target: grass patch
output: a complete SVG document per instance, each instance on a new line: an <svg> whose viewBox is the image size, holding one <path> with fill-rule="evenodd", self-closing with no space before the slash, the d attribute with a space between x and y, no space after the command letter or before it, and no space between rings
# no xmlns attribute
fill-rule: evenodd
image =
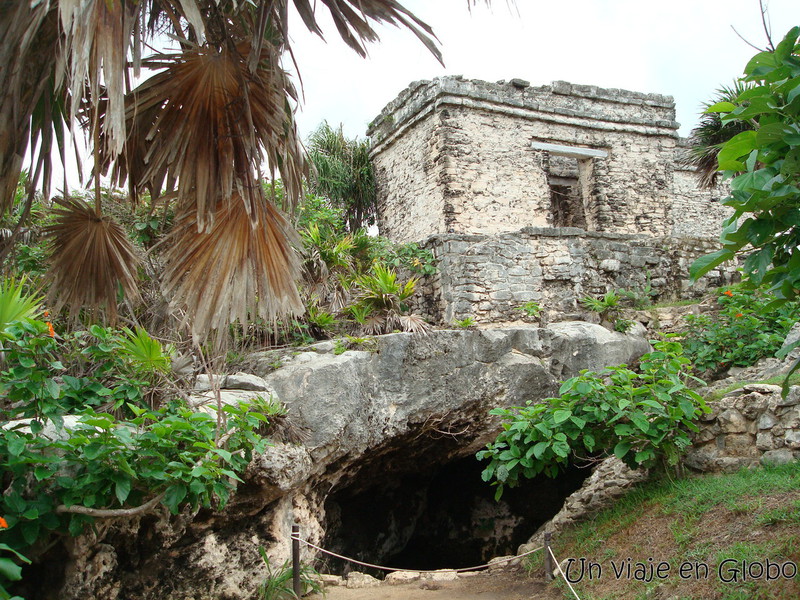
<svg viewBox="0 0 800 600"><path fill-rule="evenodd" d="M738 381L712 393L705 397L706 401L714 401L722 398L734 391L742 388L747 385L754 384L758 384L783 385L785 375L777 375L766 379L757 381L753 380ZM800 372L795 372L789 377L789 385L800 385Z"/></svg>
<svg viewBox="0 0 800 600"><path fill-rule="evenodd" d="M699 299L687 299L685 300L677 300L660 302L652 305L646 308L645 310L649 310L666 308L681 307L700 303Z"/></svg>
<svg viewBox="0 0 800 600"><path fill-rule="evenodd" d="M729 573L720 571L721 565L742 568L741 562L765 564L765 560L800 564L800 460L790 464L743 470L730 474L698 476L675 480L664 479L647 483L634 489L608 509L560 534L553 542L554 552L560 561L583 557L602 566L602 577L574 583L582 600L653 598L683 598L725 600L765 598L786 600L800 598L800 577L767 581L763 578L729 581ZM629 560L633 566L639 561L646 566L664 561L670 565L665 578L616 576L613 568ZM679 577L682 565L687 565L689 577ZM535 566L540 569L541 559L536 559Z"/></svg>

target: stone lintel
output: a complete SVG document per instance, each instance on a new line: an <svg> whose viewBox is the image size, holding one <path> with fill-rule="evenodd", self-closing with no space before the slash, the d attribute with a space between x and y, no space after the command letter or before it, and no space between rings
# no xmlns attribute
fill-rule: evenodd
<svg viewBox="0 0 800 600"><path fill-rule="evenodd" d="M547 151L553 154L579 159L600 158L608 158L608 152L603 150L541 142L532 142L531 147L536 150L542 150Z"/></svg>

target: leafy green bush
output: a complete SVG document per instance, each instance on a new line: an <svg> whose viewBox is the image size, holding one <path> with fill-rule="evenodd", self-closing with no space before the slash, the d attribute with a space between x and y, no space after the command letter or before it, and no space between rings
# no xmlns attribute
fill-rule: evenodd
<svg viewBox="0 0 800 600"><path fill-rule="evenodd" d="M602 456L611 452L632 468L657 466L660 461L675 465L682 451L690 445L689 431L697 431L694 420L708 410L701 397L686 385L690 380L699 381L689 373L689 360L682 355L681 345L674 341L663 340L653 343L655 350L642 357L638 373L622 365L609 368L601 373L586 371L564 382L559 391L559 397L508 409L498 408L490 412L503 418L503 432L477 456L490 461L482 476L485 481L495 480L498 499L505 486L515 486L521 477L530 478L542 473L554 478L561 468L578 459Z"/></svg>
<svg viewBox="0 0 800 600"><path fill-rule="evenodd" d="M720 312L714 317L706 315L690 315L686 317L688 328L683 343L687 354L698 371L720 372L734 366L745 367L755 364L759 359L774 355L780 348L788 332L800 316L800 301L785 302L779 306L774 305L775 295L762 290L750 290L740 286L733 286L724 291L718 298Z"/></svg>
<svg viewBox="0 0 800 600"><path fill-rule="evenodd" d="M280 416L283 407L265 400L222 406L222 419L213 412L193 412L181 401L174 400L152 409L157 404L144 397L170 368L169 351L142 329L118 331L98 326L58 337L51 323L32 318L41 312L38 301L23 294L0 293L0 314L18 319L0 323L0 350L4 360L0 374L0 464L4 464L4 476L0 482L0 550L13 553L0 559L0 599L8 597L7 588L19 576L18 568L24 554L33 558L61 536L77 535L97 518L138 514L162 503L175 514L184 505L223 506L254 452L262 452L268 441L259 434L271 416ZM7 291L19 284L5 282L0 288Z"/></svg>
<svg viewBox="0 0 800 600"><path fill-rule="evenodd" d="M524 312L527 316L531 318L535 318L539 316L541 312L541 308L539 304L533 301L529 301L518 307L517 310Z"/></svg>

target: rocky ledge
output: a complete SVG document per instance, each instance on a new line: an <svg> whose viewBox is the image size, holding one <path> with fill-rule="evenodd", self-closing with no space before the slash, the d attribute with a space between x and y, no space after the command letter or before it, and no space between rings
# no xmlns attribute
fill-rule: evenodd
<svg viewBox="0 0 800 600"><path fill-rule="evenodd" d="M590 323L568 322L548 326L464 331L437 330L428 335L392 334L376 338L372 350L340 351L329 342L283 358L279 369L271 353L250 356L254 377L228 376L223 384L239 389L222 391L223 400L232 401L251 395L271 395L287 406L287 420L301 443L277 442L249 465L245 485L240 485L227 508L220 512L186 510L175 518L165 513L140 516L128 522L105 523L95 531L71 542L63 555L63 570L49 567L42 598L114 600L128 599L250 599L258 583L267 576L267 568L258 554L263 546L275 566L289 557L291 523L300 521L304 539L322 544L335 515L326 514L326 499L345 489L350 494L391 484L403 475L430 472L434 468L473 454L497 434L499 423L487 413L494 407L519 405L555 394L560 381L582 370L632 362L650 348L645 338L612 332ZM409 528L398 527L387 534L395 546L402 544ZM211 393L198 390L192 400L198 407L209 402ZM316 558L310 549L304 549L304 560ZM374 542L385 549L390 541Z"/></svg>

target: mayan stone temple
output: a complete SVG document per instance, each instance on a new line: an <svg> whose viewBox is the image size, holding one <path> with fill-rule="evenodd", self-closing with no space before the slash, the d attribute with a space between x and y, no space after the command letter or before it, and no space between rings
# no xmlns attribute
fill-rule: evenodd
<svg viewBox="0 0 800 600"><path fill-rule="evenodd" d="M719 202L724 190L699 191L693 170L680 162L687 143L678 134L673 97L557 82L537 88L520 79L496 83L447 77L412 83L370 125L379 197L380 232L397 242L423 242L438 258L440 271L425 291L427 316L444 323L469 317L483 323L519 320L519 305L535 300L544 310L569 316L582 296L602 294L610 289L643 289L648 285L662 298L700 295L706 288L730 282L734 270L718 270L691 287L687 277L688 265L699 255L716 249L721 222L729 213Z"/></svg>

